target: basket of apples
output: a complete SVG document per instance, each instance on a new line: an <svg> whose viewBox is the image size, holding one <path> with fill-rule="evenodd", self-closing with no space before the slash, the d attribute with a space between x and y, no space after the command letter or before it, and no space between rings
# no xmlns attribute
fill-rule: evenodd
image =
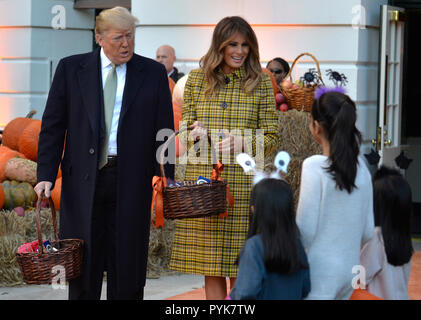
<svg viewBox="0 0 421 320"><path fill-rule="evenodd" d="M285 78L281 83L280 90L280 97L275 97L278 101L283 101L279 103L279 110L284 111L280 109L283 104L287 104L286 108L295 109L310 112L312 104L314 100L314 92L316 88L324 84L322 78L319 64L316 58L311 53L301 53L294 61L288 73ZM313 68L309 69L301 78L294 83L292 80L291 74L294 67L298 60L305 55L310 56L315 62L317 67L317 71ZM281 108L285 109L285 105Z"/></svg>

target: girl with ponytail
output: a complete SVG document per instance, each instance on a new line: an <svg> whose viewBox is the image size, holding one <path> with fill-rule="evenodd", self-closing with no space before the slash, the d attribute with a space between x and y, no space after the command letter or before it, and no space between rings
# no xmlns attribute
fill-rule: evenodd
<svg viewBox="0 0 421 320"><path fill-rule="evenodd" d="M356 275L353 267L360 265L360 249L373 236L374 228L373 203L373 194L370 174L363 160L359 155L361 139L361 134L356 127L356 105L349 97L339 90L329 91L318 89L312 107L309 128L315 140L321 145L323 154L311 156L303 161L300 190L296 221L301 233L301 240L307 251L310 268L312 289L307 299L349 299L353 291L353 279Z"/></svg>

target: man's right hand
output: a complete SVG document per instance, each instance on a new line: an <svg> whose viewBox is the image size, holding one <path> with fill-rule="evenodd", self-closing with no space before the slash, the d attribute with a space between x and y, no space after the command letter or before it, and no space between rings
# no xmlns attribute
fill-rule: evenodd
<svg viewBox="0 0 421 320"><path fill-rule="evenodd" d="M52 183L48 181L40 181L34 188L34 189L39 199L41 197L43 190L44 192L45 197L49 198L51 195L51 191Z"/></svg>

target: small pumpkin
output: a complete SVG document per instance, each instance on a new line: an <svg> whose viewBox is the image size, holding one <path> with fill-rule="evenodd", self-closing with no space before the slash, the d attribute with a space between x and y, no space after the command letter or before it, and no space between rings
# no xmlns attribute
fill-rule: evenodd
<svg viewBox="0 0 421 320"><path fill-rule="evenodd" d="M10 149L18 151L19 149L19 140L22 133L25 128L34 120L32 119L22 117L18 117L10 121L6 126L3 132L2 137L2 144L5 146L9 147Z"/></svg>
<svg viewBox="0 0 421 320"><path fill-rule="evenodd" d="M4 194L4 201L3 208L8 210L12 210L16 207L33 207L37 199L37 196L33 188L30 184L26 182L20 182L7 180L1 183Z"/></svg>
<svg viewBox="0 0 421 320"><path fill-rule="evenodd" d="M37 181L36 171L37 173L37 163L33 161L28 159L12 158L6 163L5 170L5 176L10 180L15 180L23 182L27 182L34 186Z"/></svg>

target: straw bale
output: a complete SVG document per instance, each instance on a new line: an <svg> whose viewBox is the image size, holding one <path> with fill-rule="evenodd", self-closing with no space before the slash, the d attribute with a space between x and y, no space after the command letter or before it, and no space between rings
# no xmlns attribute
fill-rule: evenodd
<svg viewBox="0 0 421 320"><path fill-rule="evenodd" d="M18 235L10 235L6 236L0 237L0 287L7 286L14 286L23 284L21 272L18 265L15 254L19 246L25 242L24 236Z"/></svg>

